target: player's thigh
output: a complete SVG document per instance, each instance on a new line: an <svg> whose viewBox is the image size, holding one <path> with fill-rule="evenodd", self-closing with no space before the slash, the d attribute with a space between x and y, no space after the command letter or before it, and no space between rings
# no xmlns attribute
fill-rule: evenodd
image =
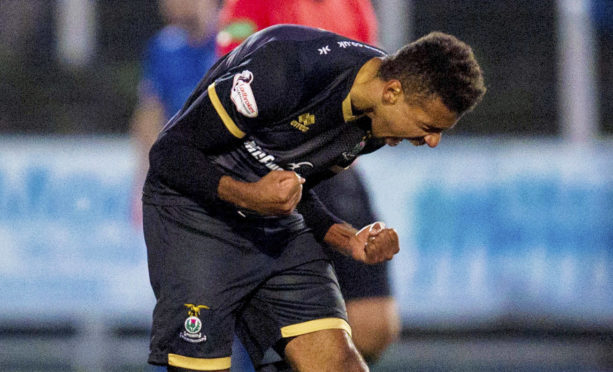
<svg viewBox="0 0 613 372"><path fill-rule="evenodd" d="M362 333L366 335L374 335L375 333L382 332L394 334L398 332L399 326L399 316L396 301L391 297L367 297L363 298L355 298L346 302L347 311L349 320L354 336L358 333Z"/></svg>
<svg viewBox="0 0 613 372"><path fill-rule="evenodd" d="M294 370L302 372L337 371L368 371L368 367L354 345L350 336L346 331L338 329L328 329L301 335L292 339L285 348L286 357Z"/></svg>
<svg viewBox="0 0 613 372"><path fill-rule="evenodd" d="M353 331L353 341L367 361L372 362L377 360L388 345L397 338L400 330L400 323L396 303L391 294L389 279L389 262L376 265L366 265L344 256L333 255L333 261L342 292L346 302L349 322Z"/></svg>
<svg viewBox="0 0 613 372"><path fill-rule="evenodd" d="M368 354L377 354L383 351L384 348L398 337L400 330L400 321L396 301L391 297L365 297L363 298L355 298L346 302L348 315L348 319L352 329L354 342L363 353Z"/></svg>
<svg viewBox="0 0 613 372"><path fill-rule="evenodd" d="M328 260L320 259L277 271L250 296L250 301L239 311L236 331L257 368L266 364L278 362L272 357L276 352L283 359L286 344L295 337L328 329L335 329L351 332L347 319L346 310L334 272ZM301 241L308 246L308 241Z"/></svg>

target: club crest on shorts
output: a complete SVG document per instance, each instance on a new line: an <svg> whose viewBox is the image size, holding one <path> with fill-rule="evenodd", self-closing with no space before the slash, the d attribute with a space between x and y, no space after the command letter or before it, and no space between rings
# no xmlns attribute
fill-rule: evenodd
<svg viewBox="0 0 613 372"><path fill-rule="evenodd" d="M188 308L188 316L184 323L184 330L179 333L179 336L184 340L191 343L200 343L206 341L207 337L201 333L202 327L202 322L199 318L200 310L203 309L209 309L209 306L202 305L184 304L184 306Z"/></svg>
<svg viewBox="0 0 613 372"><path fill-rule="evenodd" d="M234 75L231 93L231 99L235 106L238 112L247 117L254 118L258 116L258 110L254 95L250 85L253 80L253 76L252 72L248 70L241 71L241 73Z"/></svg>

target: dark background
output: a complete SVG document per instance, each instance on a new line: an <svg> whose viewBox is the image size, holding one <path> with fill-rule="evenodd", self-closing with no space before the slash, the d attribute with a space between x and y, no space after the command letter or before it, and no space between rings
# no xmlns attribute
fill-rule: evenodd
<svg viewBox="0 0 613 372"><path fill-rule="evenodd" d="M139 60L146 41L162 24L155 0L106 0L96 2L98 20L96 56L87 66L75 69L60 65L55 57L54 18L56 1L30 0L0 0L0 133L41 134L123 134L128 132L130 118L136 99L136 87L140 72ZM488 94L474 112L463 120L454 133L477 135L555 136L560 134L557 102L558 92L557 80L556 19L555 2L551 0L536 1L414 0L411 35L418 37L434 30L452 33L472 46L485 72ZM597 41L596 72L599 96L600 133L608 135L613 133L613 55L613 0L594 0L592 10Z"/></svg>

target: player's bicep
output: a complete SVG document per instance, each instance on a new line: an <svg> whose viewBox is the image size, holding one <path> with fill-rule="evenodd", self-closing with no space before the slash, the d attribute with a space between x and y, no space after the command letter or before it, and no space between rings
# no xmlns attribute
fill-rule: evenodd
<svg viewBox="0 0 613 372"><path fill-rule="evenodd" d="M236 123L219 103L219 98L215 90L215 86L211 85L208 89L204 88L199 94L192 97L181 111L169 121L163 131L165 133L182 138L200 150L207 154L211 154L226 150L239 144L247 134L244 128L239 127Z"/></svg>
<svg viewBox="0 0 613 372"><path fill-rule="evenodd" d="M266 115L262 115L262 100L256 99L253 85L255 76L249 69L242 69L237 72L226 74L208 85L199 87L199 92L192 96L176 118L171 119L166 130L172 132L176 129L180 131L182 135L200 149L208 153L213 153L219 150L224 150L236 145L244 140L251 133L267 122ZM267 97L267 93L262 93L260 88L260 97ZM264 103L264 111L270 111L269 107Z"/></svg>

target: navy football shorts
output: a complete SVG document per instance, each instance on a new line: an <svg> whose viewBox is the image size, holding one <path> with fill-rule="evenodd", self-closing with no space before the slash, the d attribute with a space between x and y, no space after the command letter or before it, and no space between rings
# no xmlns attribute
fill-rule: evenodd
<svg viewBox="0 0 613 372"><path fill-rule="evenodd" d="M256 366L265 364L271 349L281 353L286 342L293 337L323 329L343 329L350 333L345 306L335 274L326 251L314 238L305 225L301 215L282 217L228 217L213 216L197 206L161 206L144 203L143 220L148 253L150 280L157 302L154 310L149 362L153 364L168 365L195 370L212 370L229 368L233 337L236 332Z"/></svg>

